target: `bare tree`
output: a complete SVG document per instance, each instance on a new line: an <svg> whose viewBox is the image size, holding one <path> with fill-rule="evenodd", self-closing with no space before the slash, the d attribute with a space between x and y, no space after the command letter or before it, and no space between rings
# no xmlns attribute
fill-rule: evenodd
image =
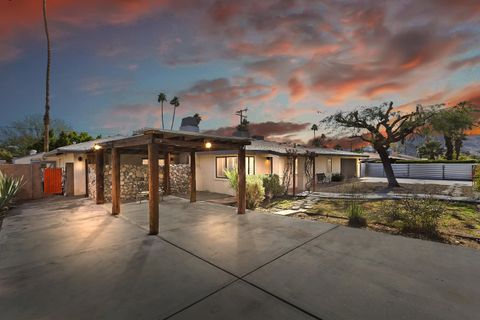
<svg viewBox="0 0 480 320"><path fill-rule="evenodd" d="M393 111L393 101L379 106L365 107L349 112L339 112L322 120L322 123L336 129L341 128L344 134L349 133L371 144L378 153L382 162L383 166L388 182L388 187L398 187L399 185L395 177L388 151L392 143L403 141L417 129L423 126L433 115L433 111L425 111L421 105L417 105L416 110L411 112L403 113L399 111Z"/></svg>

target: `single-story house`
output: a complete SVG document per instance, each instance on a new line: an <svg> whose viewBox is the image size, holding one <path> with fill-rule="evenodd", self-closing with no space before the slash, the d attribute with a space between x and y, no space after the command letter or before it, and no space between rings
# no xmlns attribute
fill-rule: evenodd
<svg viewBox="0 0 480 320"><path fill-rule="evenodd" d="M297 151L298 155L296 162L296 181L295 185L296 191L303 191L306 180L304 169L306 152L315 152L315 174L324 173L328 181L335 172L341 174L346 178L360 177L360 160L368 157L368 155L345 151L332 149L297 146L289 144L268 141L261 139L253 139L250 145L246 145L246 166L247 174L277 174L282 178L288 155L287 149L293 149ZM197 177L197 189L199 190L229 194L234 195L234 191L229 186L228 181L225 175L225 170L236 167L237 156L236 153L227 151L208 151L197 153L196 166L199 173Z"/></svg>
<svg viewBox="0 0 480 320"><path fill-rule="evenodd" d="M305 163L305 155L306 151L315 153L315 174L323 173L327 180L334 174L341 174L346 178L360 177L360 160L368 157L367 155L346 151L323 148L315 148L275 142L258 139L252 139L251 144L246 146L246 174L278 174L282 179L288 156L287 149L295 149L298 154L296 162L295 188L297 192L303 191L306 180L304 169ZM66 172L71 170L69 183L73 185L71 195L89 195L89 172L88 168L95 164L94 154L95 146L107 142L124 139L126 137L118 135L82 143L74 144L53 150L43 155L43 161L53 162L57 168L61 168ZM237 159L237 151L223 151L202 151L196 153L196 183L198 191L207 191L234 195L234 191L230 188L224 170L236 167ZM127 170L134 170L138 168L146 173L147 162L147 154L127 154L121 154L121 166L128 166ZM184 152L171 152L170 157L170 165L186 165L190 163L189 154ZM163 166L164 161L162 153L159 157L159 165ZM111 157L105 156L105 165L109 165ZM159 179L163 178L161 170Z"/></svg>

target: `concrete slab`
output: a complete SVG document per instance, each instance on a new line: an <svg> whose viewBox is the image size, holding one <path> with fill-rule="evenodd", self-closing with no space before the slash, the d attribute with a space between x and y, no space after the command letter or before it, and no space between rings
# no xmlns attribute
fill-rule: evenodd
<svg viewBox="0 0 480 320"><path fill-rule="evenodd" d="M146 236L144 230L124 220L110 216L104 211L101 217L84 215L83 208L78 206L79 211L71 211L69 216L80 215L67 224L43 223L41 228L36 227L32 215L16 214L6 220L9 231L2 230L0 241L0 308L3 319L155 319L165 317L209 295L233 281L234 277L170 244L157 237ZM62 215L54 213L62 204L50 204L52 209L48 214L54 221ZM38 213L29 213L43 219Z"/></svg>
<svg viewBox="0 0 480 320"><path fill-rule="evenodd" d="M222 290L216 293L195 305L180 313L171 318L175 320L199 319L222 320L228 319L231 320L242 320L246 319L253 320L264 320L273 319L277 320L308 319L316 319L303 312L244 282L239 280Z"/></svg>
<svg viewBox="0 0 480 320"><path fill-rule="evenodd" d="M163 203L168 210L162 210L162 204L160 206L160 237L204 259L237 276L241 277L273 259L335 227L329 224L322 224L285 217L279 217L266 213L250 212L244 215L238 215L235 208L207 203L201 203L177 202ZM122 206L122 216L137 223L148 230L147 204L127 204Z"/></svg>
<svg viewBox="0 0 480 320"><path fill-rule="evenodd" d="M331 231L249 275L245 279L324 319L478 319L480 308L478 301L480 294L480 279L477 274L480 264L480 252L472 249L462 248L431 242L343 227Z"/></svg>

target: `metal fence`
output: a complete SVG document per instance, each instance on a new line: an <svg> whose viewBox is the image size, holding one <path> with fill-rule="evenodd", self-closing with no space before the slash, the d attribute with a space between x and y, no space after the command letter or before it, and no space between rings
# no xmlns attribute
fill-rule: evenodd
<svg viewBox="0 0 480 320"><path fill-rule="evenodd" d="M421 164L414 163L412 164L392 164L392 165L396 178L403 178L430 179L439 180L464 180L471 181L475 164L456 163L452 164L435 163ZM385 173L383 169L383 165L380 163L361 163L361 177L385 177Z"/></svg>

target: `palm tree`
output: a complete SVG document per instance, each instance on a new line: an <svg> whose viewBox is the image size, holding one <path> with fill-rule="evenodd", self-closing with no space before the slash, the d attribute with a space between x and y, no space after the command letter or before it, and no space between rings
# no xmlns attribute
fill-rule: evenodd
<svg viewBox="0 0 480 320"><path fill-rule="evenodd" d="M49 133L50 119L49 115L50 109L49 93L50 89L50 74L51 56L50 37L48 29L47 17L46 4L47 0L43 0L43 11L44 27L46 36L47 44L47 67L46 71L45 106L45 112L43 120L44 120L44 151L47 152L49 151Z"/></svg>
<svg viewBox="0 0 480 320"><path fill-rule="evenodd" d="M311 128L311 130L313 131L314 137L314 141L316 138L316 131L318 131L318 126L315 124L313 124Z"/></svg>
<svg viewBox="0 0 480 320"><path fill-rule="evenodd" d="M180 105L178 97L174 96L174 97L170 102L170 103L174 108L174 110L171 125L171 129L169 130L173 130L173 126L175 118L176 108Z"/></svg>
<svg viewBox="0 0 480 320"><path fill-rule="evenodd" d="M162 129L164 129L164 109L163 105L167 100L166 94L161 92L158 96L158 102L161 103L161 115L162 125Z"/></svg>

